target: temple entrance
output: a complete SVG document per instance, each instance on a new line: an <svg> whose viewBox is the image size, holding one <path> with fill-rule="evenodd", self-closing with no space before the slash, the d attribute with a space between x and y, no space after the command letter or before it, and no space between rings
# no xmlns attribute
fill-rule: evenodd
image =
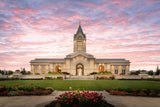
<svg viewBox="0 0 160 107"><path fill-rule="evenodd" d="M76 74L77 76L81 76L84 75L84 68L82 64L77 64L76 69Z"/></svg>

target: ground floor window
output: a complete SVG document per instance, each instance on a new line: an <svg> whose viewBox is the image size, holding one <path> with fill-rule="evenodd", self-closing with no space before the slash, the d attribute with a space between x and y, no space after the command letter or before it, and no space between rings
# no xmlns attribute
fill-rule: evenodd
<svg viewBox="0 0 160 107"><path fill-rule="evenodd" d="M61 68L59 65L57 67L56 65L55 72L61 72Z"/></svg>
<svg viewBox="0 0 160 107"><path fill-rule="evenodd" d="M99 72L104 71L104 67L105 66L101 65L99 67Z"/></svg>
<svg viewBox="0 0 160 107"><path fill-rule="evenodd" d="M115 72L115 74L118 74L118 69L116 69Z"/></svg>
<svg viewBox="0 0 160 107"><path fill-rule="evenodd" d="M125 74L125 70L122 70L122 73Z"/></svg>

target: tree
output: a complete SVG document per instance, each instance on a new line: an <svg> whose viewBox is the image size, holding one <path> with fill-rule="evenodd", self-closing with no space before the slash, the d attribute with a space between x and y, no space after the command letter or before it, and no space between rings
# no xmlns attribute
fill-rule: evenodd
<svg viewBox="0 0 160 107"><path fill-rule="evenodd" d="M12 75L13 73L14 72L10 70L6 73L9 75Z"/></svg>
<svg viewBox="0 0 160 107"><path fill-rule="evenodd" d="M20 72L20 70L15 70L15 72Z"/></svg>
<svg viewBox="0 0 160 107"><path fill-rule="evenodd" d="M150 70L148 73L148 75L153 75L153 70Z"/></svg>
<svg viewBox="0 0 160 107"><path fill-rule="evenodd" d="M158 65L156 71L155 75L159 75L160 74L160 70Z"/></svg>
<svg viewBox="0 0 160 107"><path fill-rule="evenodd" d="M142 70L139 70L135 72L135 76L136 75L140 74L140 71Z"/></svg>
<svg viewBox="0 0 160 107"><path fill-rule="evenodd" d="M22 74L26 74L26 71L24 67L21 71Z"/></svg>

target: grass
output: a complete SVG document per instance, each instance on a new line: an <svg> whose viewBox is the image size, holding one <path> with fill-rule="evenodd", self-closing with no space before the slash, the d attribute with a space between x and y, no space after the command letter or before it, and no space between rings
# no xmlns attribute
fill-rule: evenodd
<svg viewBox="0 0 160 107"><path fill-rule="evenodd" d="M72 87L74 91L75 90L77 89L84 90L96 90L100 91L105 89L106 88L118 88L116 87L123 88L141 89L160 89L160 82L148 81L128 80L130 81L126 80L14 80L12 81L0 81L0 85L5 84L7 88L8 87L12 87L14 85L18 84L20 86L30 86L30 83L34 83L32 84L43 87L53 87L53 89L58 90L69 90L69 87Z"/></svg>

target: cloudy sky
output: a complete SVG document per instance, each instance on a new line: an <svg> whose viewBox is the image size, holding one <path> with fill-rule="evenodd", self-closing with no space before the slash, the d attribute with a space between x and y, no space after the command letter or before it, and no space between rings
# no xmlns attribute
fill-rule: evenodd
<svg viewBox="0 0 160 107"><path fill-rule="evenodd" d="M83 30L87 37L87 52L93 54L97 58L124 58L130 60L131 64L131 70L141 69L145 69L149 70L151 69L155 70L157 65L160 65L160 0L0 0L0 69L14 70L23 67L30 71L30 60L37 58L64 58L68 54L73 52L73 36L76 32L78 27L79 20L81 20L81 25Z"/></svg>

